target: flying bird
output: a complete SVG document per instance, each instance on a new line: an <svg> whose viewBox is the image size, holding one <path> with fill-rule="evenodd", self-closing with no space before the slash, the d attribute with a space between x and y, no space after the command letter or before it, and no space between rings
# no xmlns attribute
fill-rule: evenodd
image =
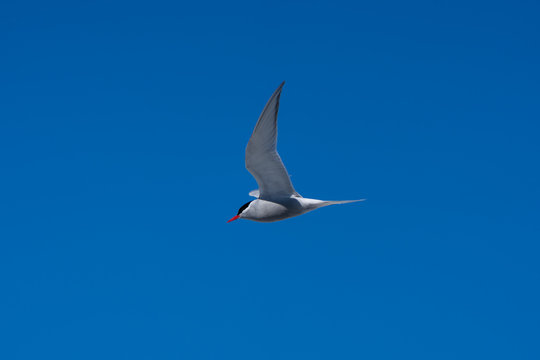
<svg viewBox="0 0 540 360"><path fill-rule="evenodd" d="M264 108L257 122L246 148L245 162L246 168L254 177L260 189L251 191L248 195L258 198L241 206L236 216L232 217L228 222L240 219L246 219L261 222L274 222L303 214L316 209L330 205L354 202L363 200L328 201L305 198L295 191L285 167L277 151L277 119L280 97L284 81L275 91Z"/></svg>

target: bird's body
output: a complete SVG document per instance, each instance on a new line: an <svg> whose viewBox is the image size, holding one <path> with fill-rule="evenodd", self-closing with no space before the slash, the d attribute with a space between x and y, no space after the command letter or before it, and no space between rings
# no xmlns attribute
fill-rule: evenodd
<svg viewBox="0 0 540 360"><path fill-rule="evenodd" d="M289 197L276 198L271 200L257 199L250 202L246 211L239 217L260 222L272 222L294 217L325 206L342 203L352 202L361 200L343 201L326 201L301 197L293 195Z"/></svg>
<svg viewBox="0 0 540 360"><path fill-rule="evenodd" d="M254 176L260 188L249 193L257 199L244 204L239 210L237 215L228 222L241 218L262 222L273 222L300 215L324 206L358 201L362 200L327 201L305 198L296 192L276 148L277 142L277 116L281 91L284 84L283 82L271 97L260 116L246 148L246 168Z"/></svg>

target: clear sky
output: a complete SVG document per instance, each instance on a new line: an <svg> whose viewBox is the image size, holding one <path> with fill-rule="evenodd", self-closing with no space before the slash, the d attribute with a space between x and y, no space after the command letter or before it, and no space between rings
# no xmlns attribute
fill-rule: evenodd
<svg viewBox="0 0 540 360"><path fill-rule="evenodd" d="M540 359L540 169L540 5L535 1L375 1L197 2L127 1L65 2L3 1L0 7L0 359ZM327 200L367 198L367 202L330 207L278 223L264 224L242 220L226 224L258 186L244 167L244 148L263 106L284 79L279 121L279 150L299 194Z"/></svg>

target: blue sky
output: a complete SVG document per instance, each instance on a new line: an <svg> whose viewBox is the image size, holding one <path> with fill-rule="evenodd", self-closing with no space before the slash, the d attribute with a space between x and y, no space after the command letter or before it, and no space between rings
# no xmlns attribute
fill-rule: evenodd
<svg viewBox="0 0 540 360"><path fill-rule="evenodd" d="M7 2L0 4L0 162L2 170L0 212L0 358L11 359L537 359L540 355L539 183L540 7L535 1L357 2L115 2ZM281 100L278 147L297 190L304 196L325 199L367 198L367 202L326 208L272 225L243 221L226 224L257 185L244 167L244 149L259 114L274 89L286 80Z"/></svg>

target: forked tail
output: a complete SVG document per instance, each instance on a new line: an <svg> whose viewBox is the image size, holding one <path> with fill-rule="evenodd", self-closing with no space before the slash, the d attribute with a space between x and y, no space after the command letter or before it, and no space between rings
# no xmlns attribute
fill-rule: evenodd
<svg viewBox="0 0 540 360"><path fill-rule="evenodd" d="M351 200L333 201L323 201L323 204L322 202L321 207L338 204L342 204L356 202L364 201L367 199L361 199L357 200Z"/></svg>

